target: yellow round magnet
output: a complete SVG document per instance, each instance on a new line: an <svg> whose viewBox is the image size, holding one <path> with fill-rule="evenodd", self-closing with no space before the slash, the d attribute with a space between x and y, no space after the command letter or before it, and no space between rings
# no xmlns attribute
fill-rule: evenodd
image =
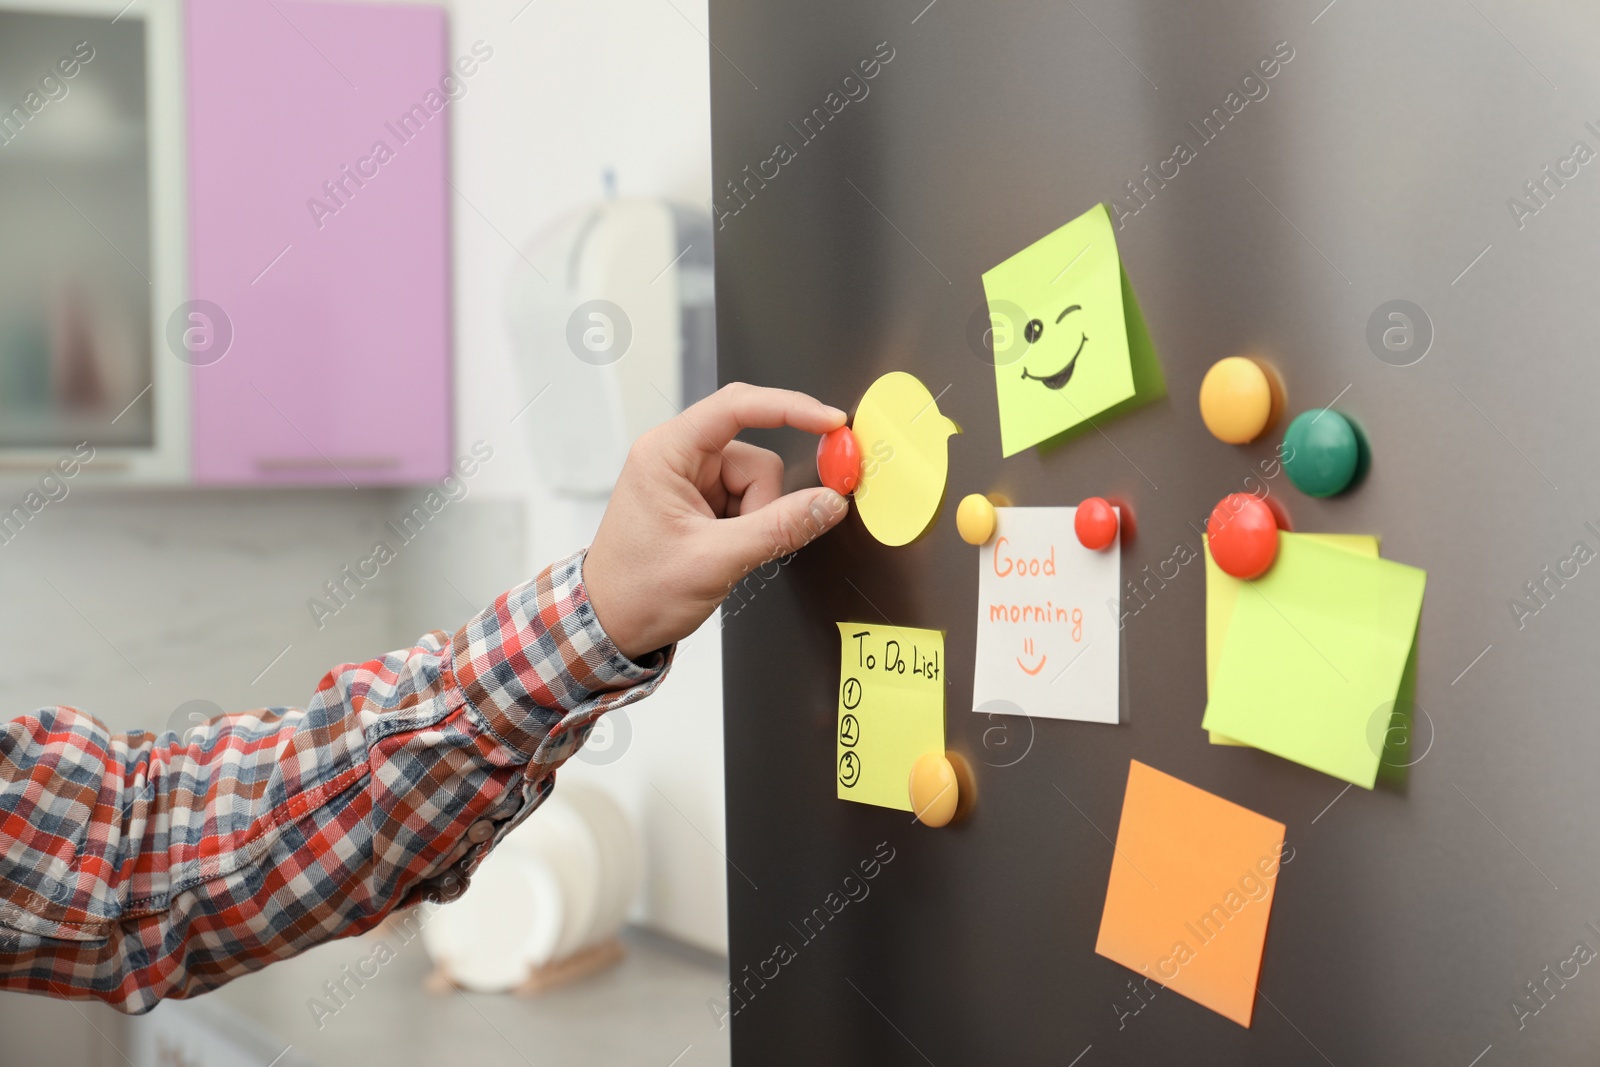
<svg viewBox="0 0 1600 1067"><path fill-rule="evenodd" d="M1222 359L1212 366L1203 379L1199 396L1201 414L1206 426L1218 439L1231 444L1245 444L1257 438L1271 423L1273 412L1272 387L1267 374L1254 360L1239 355Z"/></svg>
<svg viewBox="0 0 1600 1067"><path fill-rule="evenodd" d="M962 499L957 509L956 522L958 531L962 539L971 545L980 546L987 543L995 533L997 517L995 506L988 498L980 494L970 494Z"/></svg>
<svg viewBox="0 0 1600 1067"><path fill-rule="evenodd" d="M862 451L862 476L852 499L868 531L884 545L899 546L912 542L930 526L938 511L944 492L948 469L947 439L960 429L939 411L936 399L917 377L897 370L878 378L863 395L851 424Z"/></svg>
<svg viewBox="0 0 1600 1067"><path fill-rule="evenodd" d="M947 825L956 816L960 793L956 771L943 752L929 752L919 757L913 766L909 780L909 799L917 819L927 826L938 828Z"/></svg>

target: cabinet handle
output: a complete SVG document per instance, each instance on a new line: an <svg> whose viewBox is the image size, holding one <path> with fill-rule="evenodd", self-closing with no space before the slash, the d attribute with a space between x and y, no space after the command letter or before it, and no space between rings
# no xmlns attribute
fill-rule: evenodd
<svg viewBox="0 0 1600 1067"><path fill-rule="evenodd" d="M258 470L267 473L336 470L385 470L400 466L400 458L393 456L346 456L320 457L273 457L257 458L255 465Z"/></svg>

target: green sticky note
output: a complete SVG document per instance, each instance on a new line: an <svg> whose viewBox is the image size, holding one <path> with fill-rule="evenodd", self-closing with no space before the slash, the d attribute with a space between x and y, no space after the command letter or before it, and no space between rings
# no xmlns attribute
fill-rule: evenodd
<svg viewBox="0 0 1600 1067"><path fill-rule="evenodd" d="M1382 753L1382 732L1371 728L1377 719L1388 725L1417 632L1426 574L1418 569L1321 543L1305 535L1280 532L1277 558L1267 574L1239 589L1202 724L1204 728L1369 789L1374 785Z"/></svg>
<svg viewBox="0 0 1600 1067"><path fill-rule="evenodd" d="M1119 256L1108 211L1102 203L994 267L982 276L991 322L1003 456L1010 456L1087 423L1097 415L1114 415L1164 394L1164 381L1149 335Z"/></svg>
<svg viewBox="0 0 1600 1067"><path fill-rule="evenodd" d="M1209 695L1238 596L1245 583L1223 571L1215 562L1210 553L1208 540L1203 534L1202 538L1205 556L1206 598L1206 654L1207 688ZM1305 538L1374 558L1379 555L1379 540L1376 536L1343 534L1307 534L1299 535ZM1243 743L1214 731L1208 736L1212 744L1239 746Z"/></svg>
<svg viewBox="0 0 1600 1067"><path fill-rule="evenodd" d="M884 625L838 623L841 651L835 766L838 798L911 812L909 781L913 764L927 752L945 752L944 721L944 632Z"/></svg>
<svg viewBox="0 0 1600 1067"><path fill-rule="evenodd" d="M1415 721L1415 699L1417 664L1417 647L1414 639L1391 715L1387 721L1376 715L1369 726L1369 742L1382 750L1378 777L1395 783L1404 782L1410 767L1426 756L1432 745L1434 738L1431 720L1427 720L1426 730L1419 729Z"/></svg>

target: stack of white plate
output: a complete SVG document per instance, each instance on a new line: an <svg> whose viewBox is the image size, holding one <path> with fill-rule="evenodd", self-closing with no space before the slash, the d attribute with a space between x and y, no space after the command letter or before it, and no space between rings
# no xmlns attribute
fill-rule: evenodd
<svg viewBox="0 0 1600 1067"><path fill-rule="evenodd" d="M640 841L625 813L607 793L578 781L563 784L480 865L464 895L430 915L421 932L427 951L457 985L479 992L507 991L520 985L534 968L557 962L617 935L642 881L643 859Z"/></svg>

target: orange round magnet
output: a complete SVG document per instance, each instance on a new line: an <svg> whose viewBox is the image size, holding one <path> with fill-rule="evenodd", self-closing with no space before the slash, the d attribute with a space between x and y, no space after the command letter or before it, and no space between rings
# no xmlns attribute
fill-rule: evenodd
<svg viewBox="0 0 1600 1067"><path fill-rule="evenodd" d="M1075 532L1081 544L1086 548L1097 551L1107 548L1116 540L1119 527L1118 514L1108 501L1099 497L1092 497L1083 501L1076 510L1074 520Z"/></svg>
<svg viewBox="0 0 1600 1067"><path fill-rule="evenodd" d="M1208 544L1213 559L1224 572L1239 579L1250 580L1258 577L1272 567L1278 548L1278 527L1274 514L1264 501L1252 494L1234 493L1226 497L1216 505L1207 523Z"/></svg>
<svg viewBox="0 0 1600 1067"><path fill-rule="evenodd" d="M845 496L851 495L859 482L861 471L861 451L858 440L848 426L841 426L823 435L818 442L817 465L819 477L823 485Z"/></svg>

